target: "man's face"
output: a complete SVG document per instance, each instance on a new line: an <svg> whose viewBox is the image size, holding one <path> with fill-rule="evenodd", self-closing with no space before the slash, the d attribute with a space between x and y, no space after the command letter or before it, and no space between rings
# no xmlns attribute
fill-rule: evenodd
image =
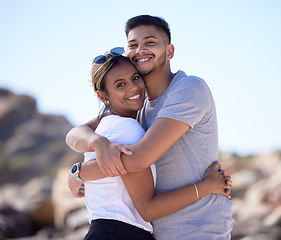
<svg viewBox="0 0 281 240"><path fill-rule="evenodd" d="M158 29L154 26L147 26L139 26L132 29L129 33L127 38L128 42L128 46L127 55L136 67L140 73L142 77L146 77L152 73L159 71L161 71L164 66L168 64L167 57L167 50L169 45L168 38L165 33Z"/></svg>

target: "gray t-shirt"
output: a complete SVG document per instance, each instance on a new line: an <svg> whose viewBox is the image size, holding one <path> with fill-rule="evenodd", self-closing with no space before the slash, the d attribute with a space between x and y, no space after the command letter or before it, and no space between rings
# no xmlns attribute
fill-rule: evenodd
<svg viewBox="0 0 281 240"><path fill-rule="evenodd" d="M180 70L175 76L164 94L158 98L151 101L146 99L144 107L138 114L138 120L144 129L147 130L157 118L162 117L169 118L181 121L187 124L191 127L156 163L157 175L157 179L155 191L156 194L180 187L202 180L206 170L210 164L218 159L218 140L216 111L214 101L211 93L207 85L202 79L192 76L188 76ZM169 240L173 239L177 240L190 239L195 240L230 239L230 232L232 228L233 220L231 216L232 208L232 202L224 196L211 194L170 215L154 220L152 223L154 227L154 235L157 240Z"/></svg>

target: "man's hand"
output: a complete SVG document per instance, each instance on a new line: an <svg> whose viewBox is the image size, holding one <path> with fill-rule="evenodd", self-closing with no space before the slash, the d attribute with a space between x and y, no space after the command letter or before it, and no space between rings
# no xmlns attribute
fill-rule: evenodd
<svg viewBox="0 0 281 240"><path fill-rule="evenodd" d="M71 191L74 197L81 198L85 197L84 184L83 182L80 182L76 180L72 177L71 173L69 173L68 177L68 181L67 181L69 188Z"/></svg>
<svg viewBox="0 0 281 240"><path fill-rule="evenodd" d="M123 145L114 143L112 143L108 140L105 138L101 138L101 140L98 144L98 147L95 147L96 151L96 160L99 166L102 171L106 176L113 177L123 175L127 173L126 169L125 169L122 161L121 160L121 154L123 153L127 155L132 155L132 153L128 148Z"/></svg>

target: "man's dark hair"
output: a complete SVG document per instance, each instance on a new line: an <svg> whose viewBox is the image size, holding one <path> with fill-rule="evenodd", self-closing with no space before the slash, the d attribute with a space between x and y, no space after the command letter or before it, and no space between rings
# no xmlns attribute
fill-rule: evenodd
<svg viewBox="0 0 281 240"><path fill-rule="evenodd" d="M129 32L134 28L140 26L147 25L147 26L151 25L154 26L164 32L167 36L169 40L169 45L171 42L171 36L170 29L168 24L163 18L155 16L145 15L140 15L129 19L126 24L125 28L126 36L128 37Z"/></svg>

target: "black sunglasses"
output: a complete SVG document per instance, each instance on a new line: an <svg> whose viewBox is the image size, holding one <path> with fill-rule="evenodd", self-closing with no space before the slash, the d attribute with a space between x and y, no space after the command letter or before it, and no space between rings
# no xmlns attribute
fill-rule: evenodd
<svg viewBox="0 0 281 240"><path fill-rule="evenodd" d="M112 49L104 54L105 55L100 55L94 58L93 63L98 64L102 64L106 62L107 60L108 59L106 55L109 54L115 56L121 55L125 52L123 47L116 47Z"/></svg>

